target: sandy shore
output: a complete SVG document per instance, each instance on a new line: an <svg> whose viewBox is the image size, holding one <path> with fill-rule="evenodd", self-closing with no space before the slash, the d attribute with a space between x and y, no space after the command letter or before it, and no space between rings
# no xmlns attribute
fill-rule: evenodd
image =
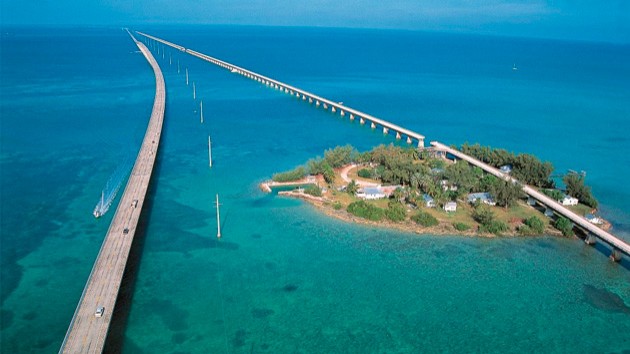
<svg viewBox="0 0 630 354"><path fill-rule="evenodd" d="M334 201L324 197L317 197L297 191L280 191L278 195L300 199L304 200L326 215L346 222L376 227L403 231L404 232L427 235L454 235L491 238L496 237L532 237L520 235L515 231L505 232L499 236L489 233L478 233L476 227L472 227L466 231L460 231L455 229L451 223L441 221L438 225L431 227L424 227L410 220L402 222L392 222L388 220L373 221L358 217L349 213L344 208L337 210L333 207ZM303 184L314 183L311 179L307 180L306 178L298 181L282 183L269 181L260 184L260 189L266 192L271 192L271 187L282 186L302 185ZM559 231L547 228L544 235L563 236Z"/></svg>
<svg viewBox="0 0 630 354"><path fill-rule="evenodd" d="M385 220L376 222L355 216L343 209L337 210L333 208L333 201L323 197L316 197L301 192L291 191L280 191L278 195L301 199L306 201L318 210L326 215L346 222L389 229L393 229L411 233L437 235L458 235L484 237L497 237L493 234L479 234L473 229L464 232L456 230L452 225L445 223L441 223L436 226L427 228L410 221L401 222L397 223ZM514 235L506 234L505 236L516 236ZM264 189L261 184L261 189Z"/></svg>

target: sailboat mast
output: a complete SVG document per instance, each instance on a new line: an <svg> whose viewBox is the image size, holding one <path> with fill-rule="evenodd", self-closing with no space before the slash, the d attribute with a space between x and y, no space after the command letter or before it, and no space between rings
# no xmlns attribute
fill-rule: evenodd
<svg viewBox="0 0 630 354"><path fill-rule="evenodd" d="M219 197L217 193L216 196L216 200L217 218L217 238L221 238L220 221L219 201Z"/></svg>

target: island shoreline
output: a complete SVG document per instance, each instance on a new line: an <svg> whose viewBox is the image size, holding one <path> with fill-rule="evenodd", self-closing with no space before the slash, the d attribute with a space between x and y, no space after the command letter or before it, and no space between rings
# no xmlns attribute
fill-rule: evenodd
<svg viewBox="0 0 630 354"><path fill-rule="evenodd" d="M282 191L278 192L279 196L303 200L315 208L314 209L323 214L348 223L374 227L390 230L395 230L418 235L457 236L487 238L508 237L563 237L560 231L554 232L548 232L538 235L522 235L515 232L507 232L500 235L489 233L479 233L471 228L469 231L459 231L454 229L451 225L442 222L438 225L433 227L424 227L409 221L398 223L384 220L380 221L374 221L355 216L342 209L335 210L332 204L333 201L320 197L316 197L305 193L293 191ZM271 190L267 181L259 184L260 189L266 192ZM286 183L285 185L290 185L290 183Z"/></svg>

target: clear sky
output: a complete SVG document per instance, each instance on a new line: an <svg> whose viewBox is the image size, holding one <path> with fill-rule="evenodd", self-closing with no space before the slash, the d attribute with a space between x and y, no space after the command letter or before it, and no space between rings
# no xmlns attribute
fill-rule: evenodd
<svg viewBox="0 0 630 354"><path fill-rule="evenodd" d="M100 25L133 26L153 24L220 24L384 28L475 33L515 36L555 38L630 43L630 0L407 0L159 0L1 0L1 19L3 24L68 25Z"/></svg>

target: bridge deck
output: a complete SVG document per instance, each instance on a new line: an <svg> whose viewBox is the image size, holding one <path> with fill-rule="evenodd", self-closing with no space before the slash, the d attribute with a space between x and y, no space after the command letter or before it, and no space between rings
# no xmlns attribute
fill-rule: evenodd
<svg viewBox="0 0 630 354"><path fill-rule="evenodd" d="M405 135L422 143L424 140L424 136L409 130L338 103L254 72L210 56L194 51L173 43L141 32L136 32L141 35L224 68L253 79L279 87L286 92L291 91L336 108ZM630 256L630 245L623 240L597 227L567 208L529 186L523 185L524 192L546 206L569 219L577 225L598 237L612 247ZM458 151L438 142L432 142L431 145L469 162L500 178L514 180L511 176L504 174L497 169Z"/></svg>
<svg viewBox="0 0 630 354"><path fill-rule="evenodd" d="M229 70L233 70L242 75L248 75L252 78L256 79L260 79L282 87L299 94L328 105L336 109L365 119L393 131L398 132L423 143L425 138L423 135L417 133L399 126L392 123L360 111L317 95L268 77L210 56L206 55L173 43L141 32L137 32L138 34L154 40L176 49L194 56Z"/></svg>
<svg viewBox="0 0 630 354"><path fill-rule="evenodd" d="M150 64L155 74L156 82L156 91L153 109L145 136L125 190L98 255L68 330L60 351L64 353L102 353L128 257L151 176L160 139L165 109L165 84L160 68L147 47L129 34ZM95 317L96 308L104 306L105 311L102 317Z"/></svg>
<svg viewBox="0 0 630 354"><path fill-rule="evenodd" d="M552 199L533 188L527 185L523 185L523 190L526 194L540 202L542 204L552 209L559 214L567 218L580 227L593 234L611 246L630 256L630 244L606 231L599 228L591 223L583 217L579 215ZM515 181L515 179L501 172L500 170L478 160L472 157L438 142L431 142L430 144L439 150L445 151L454 156L470 163L499 178Z"/></svg>

